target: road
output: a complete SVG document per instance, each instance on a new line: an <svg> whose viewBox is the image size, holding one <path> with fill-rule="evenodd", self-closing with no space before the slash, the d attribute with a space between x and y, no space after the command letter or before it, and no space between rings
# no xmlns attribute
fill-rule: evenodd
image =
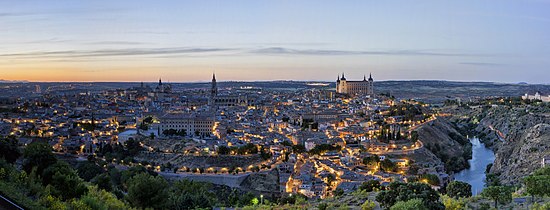
<svg viewBox="0 0 550 210"><path fill-rule="evenodd" d="M4 210L22 210L24 209L5 197L1 195L0 196L0 209Z"/></svg>
<svg viewBox="0 0 550 210"><path fill-rule="evenodd" d="M234 188L239 188L241 184L250 174L231 175L225 174L184 174L164 172L158 172L159 174L167 179L176 179L174 180L185 179L195 181L207 182L220 185L225 185Z"/></svg>

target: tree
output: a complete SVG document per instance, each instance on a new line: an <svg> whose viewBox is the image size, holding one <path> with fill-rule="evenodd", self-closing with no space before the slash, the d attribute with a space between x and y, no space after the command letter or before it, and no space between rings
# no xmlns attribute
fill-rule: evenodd
<svg viewBox="0 0 550 210"><path fill-rule="evenodd" d="M380 182L377 180L370 180L366 182L363 182L359 188L361 190L365 190L367 192L371 192L375 190L376 189L380 189Z"/></svg>
<svg viewBox="0 0 550 210"><path fill-rule="evenodd" d="M340 188L338 188L333 191L334 196L340 196L344 194L344 190Z"/></svg>
<svg viewBox="0 0 550 210"><path fill-rule="evenodd" d="M390 209L391 210L429 210L423 205L423 201L422 200L417 198L418 199L412 199L405 201L399 201L394 204Z"/></svg>
<svg viewBox="0 0 550 210"><path fill-rule="evenodd" d="M375 155L371 155L373 156L370 156L363 158L363 164L368 165L366 166L372 167L377 166L380 161L380 160L379 156Z"/></svg>
<svg viewBox="0 0 550 210"><path fill-rule="evenodd" d="M196 182L187 180L180 180L175 182L173 186L170 191L170 196L169 200L170 206L167 207L167 209L205 209L210 208L218 203L218 201L215 193L209 189L213 186L209 183Z"/></svg>
<svg viewBox="0 0 550 210"><path fill-rule="evenodd" d="M52 195L59 196L64 200L68 200L74 198L78 198L83 195L87 192L87 188L83 180L77 175L76 171L69 166L65 161L59 161L45 169L42 175L44 184L53 186Z"/></svg>
<svg viewBox="0 0 550 210"><path fill-rule="evenodd" d="M33 167L37 167L37 173L40 174L42 173L44 169L57 162L56 158L52 152L52 148L48 144L41 142L33 142L26 147L24 153L24 157L25 159L23 164L23 168L27 173L31 172Z"/></svg>
<svg viewBox="0 0 550 210"><path fill-rule="evenodd" d="M393 172L397 170L397 165L390 160L388 159L384 159L384 160L380 162L380 169L387 172Z"/></svg>
<svg viewBox="0 0 550 210"><path fill-rule="evenodd" d="M526 188L526 192L532 196L532 200L534 201L535 196L539 196L541 197L545 195L550 195L550 170L548 170L549 167L539 169L532 174L524 178L524 183Z"/></svg>
<svg viewBox="0 0 550 210"><path fill-rule="evenodd" d="M439 177L437 175L431 174L424 174L420 176L420 180L423 182L427 183L431 185L438 186L440 183Z"/></svg>
<svg viewBox="0 0 550 210"><path fill-rule="evenodd" d="M510 187L504 186L490 186L486 188L481 192L481 196L491 199L494 201L494 205L498 210L498 203L506 203L512 200L512 191Z"/></svg>
<svg viewBox="0 0 550 210"><path fill-rule="evenodd" d="M376 197L376 201L380 203L382 207L388 208L400 201L406 201L417 198L422 200L424 207L429 209L442 210L445 208L439 199L439 194L428 185L423 183L414 182L412 183L408 183L392 182L387 188L388 190L383 191L379 193Z"/></svg>
<svg viewBox="0 0 550 210"><path fill-rule="evenodd" d="M87 206L92 209L115 209L119 210L126 209L130 209L125 203L120 200L113 194L107 191L98 188L94 186L90 186L88 193L80 198L80 201L84 203Z"/></svg>
<svg viewBox="0 0 550 210"><path fill-rule="evenodd" d="M92 183L97 185L98 188L104 190L108 191L112 191L113 190L113 186L111 180L111 178L108 173L104 173L97 176L91 181Z"/></svg>
<svg viewBox="0 0 550 210"><path fill-rule="evenodd" d="M21 155L21 153L18 147L18 141L16 138L12 137L7 137L9 138L0 138L0 158L4 158L8 163L14 163Z"/></svg>
<svg viewBox="0 0 550 210"><path fill-rule="evenodd" d="M96 163L88 161L78 164L77 169L77 170L79 177L80 177L86 181L89 181L98 175L103 173L104 171L104 169L96 164Z"/></svg>
<svg viewBox="0 0 550 210"><path fill-rule="evenodd" d="M489 173L491 174L487 174L485 180L485 184L487 187L492 186L499 186L501 185L499 176L497 174Z"/></svg>
<svg viewBox="0 0 550 210"><path fill-rule="evenodd" d="M466 202L462 198L456 199L453 198L446 195L442 195L442 200L446 210L461 210L465 209Z"/></svg>
<svg viewBox="0 0 550 210"><path fill-rule="evenodd" d="M161 209L165 207L168 201L169 193L168 188L168 184L165 179L159 176L155 177L145 173L140 173L135 176L128 181L128 193L126 198L134 207L143 208L148 208Z"/></svg>
<svg viewBox="0 0 550 210"><path fill-rule="evenodd" d="M456 198L470 197L472 196L471 185L467 183L459 181L451 181L447 187L446 186L447 195L451 197Z"/></svg>
<svg viewBox="0 0 550 210"><path fill-rule="evenodd" d="M376 204L373 201L367 200L361 205L361 210L374 210L376 208Z"/></svg>
<svg viewBox="0 0 550 210"><path fill-rule="evenodd" d="M251 200L251 204L255 206L259 204L259 199L255 197L252 199Z"/></svg>
<svg viewBox="0 0 550 210"><path fill-rule="evenodd" d="M137 155L142 149L143 149L139 141L132 139L130 139L124 143L126 148L128 152L128 155L133 156ZM152 134L154 135L155 134L151 133Z"/></svg>
<svg viewBox="0 0 550 210"><path fill-rule="evenodd" d="M222 146L218 147L218 154L221 155L226 155L230 154L230 150L231 151L229 147L225 146Z"/></svg>

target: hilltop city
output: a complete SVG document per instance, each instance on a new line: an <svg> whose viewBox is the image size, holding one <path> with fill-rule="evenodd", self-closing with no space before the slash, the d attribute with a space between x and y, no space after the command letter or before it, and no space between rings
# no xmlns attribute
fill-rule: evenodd
<svg viewBox="0 0 550 210"><path fill-rule="evenodd" d="M49 166L44 154L34 155L30 146L51 148L51 158L70 163L80 178L127 200L136 207L148 207L132 197L131 178L140 172L147 172L170 182L179 181L191 186L195 183L209 183L227 190L245 201L219 201L203 204L185 204L200 207L224 206L235 207L250 205L248 199L260 198L260 206L266 201L299 204L294 199L298 198L325 205L324 201L359 192L376 192L386 189L395 189L395 183L420 183L429 188L418 188L428 192L449 192L449 186L470 186L460 188L465 195L479 194L481 190L462 182L454 181L462 176L459 172L470 167L472 148L479 144L471 142L469 135L496 135L481 140L486 144L498 144L498 139L504 142L509 131L487 122L481 123L492 130L474 131L480 124L479 114L467 113L500 108L516 103L547 107L548 98L539 94L505 98L495 97L470 99L466 102L454 98L434 105L412 99L398 98L388 92L379 92L371 73L359 80L348 80L343 72L334 83L310 83L308 88L263 88L255 86L234 86L221 88L214 73L208 88L187 88L176 90L174 86L159 79L158 83L142 83L124 88L86 88L86 84L56 83L51 84L9 83L3 86L8 96L0 98L1 110L0 134L7 145L11 141L24 152L6 152L3 156L29 173L51 178L51 168L68 167L67 164ZM387 201L379 193L370 195L377 198L359 202L376 207L388 207L396 201ZM81 196L76 192L67 194L53 190L52 194L62 200ZM534 170L550 163L550 158L542 153L537 162L542 162ZM496 179L499 174L488 166L486 173L489 178ZM434 199L430 208L438 209L442 206ZM56 187L55 182L44 182L51 186ZM31 93L20 96L18 91ZM515 184L519 180L505 180ZM530 108L533 113L540 108Z"/></svg>

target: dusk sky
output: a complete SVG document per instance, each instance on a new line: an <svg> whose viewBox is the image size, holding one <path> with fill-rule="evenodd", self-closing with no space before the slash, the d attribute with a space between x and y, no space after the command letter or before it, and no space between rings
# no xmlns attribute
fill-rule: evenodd
<svg viewBox="0 0 550 210"><path fill-rule="evenodd" d="M231 1L227 0L219 1L106 1L43 0L29 1L8 0L0 2L0 79L38 81L154 81L161 77L163 81L178 82L207 81L215 71L219 80L287 80L332 81L344 71L348 80L358 80L372 72L374 80L440 80L550 83L550 0L520 0L400 1Z"/></svg>

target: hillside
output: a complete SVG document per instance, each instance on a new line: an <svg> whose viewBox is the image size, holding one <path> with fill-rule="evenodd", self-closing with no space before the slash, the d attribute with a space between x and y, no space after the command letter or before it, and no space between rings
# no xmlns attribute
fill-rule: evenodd
<svg viewBox="0 0 550 210"><path fill-rule="evenodd" d="M417 130L420 139L423 143L425 147L441 160L444 163L446 172L456 172L468 167L468 159L471 158L471 144L462 134L458 132L452 124L446 119L441 117L420 127Z"/></svg>
<svg viewBox="0 0 550 210"><path fill-rule="evenodd" d="M472 134L477 135L486 146L494 150L496 158L493 166L490 170L490 173L498 174L503 184L519 184L522 178L542 166L541 162L543 157L550 155L550 105L542 103L539 104L522 102L521 104L503 104L471 108L467 106L448 108L444 111L450 112L455 116L454 123L466 128L471 128Z"/></svg>

